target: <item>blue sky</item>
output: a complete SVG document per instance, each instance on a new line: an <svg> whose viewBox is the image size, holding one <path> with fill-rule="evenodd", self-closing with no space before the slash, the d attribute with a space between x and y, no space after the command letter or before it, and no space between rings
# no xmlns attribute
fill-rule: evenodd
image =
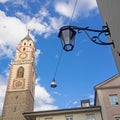
<svg viewBox="0 0 120 120"><path fill-rule="evenodd" d="M30 29L30 34L33 39L35 43L36 51L36 78L35 101L35 105L34 110L57 109L63 108L80 107L80 100L86 99L90 99L92 105L94 100L94 86L118 73L116 67L113 56L111 50L110 46L100 46L95 44L90 41L84 33L78 34L77 33L74 50L70 52L63 51L60 63L58 67L55 79L58 87L54 89L50 87L51 82L53 78L60 55L62 48L60 41L58 37L59 28L64 25L69 25L72 14L74 8L75 0L13 0L0 0L0 91L0 106L4 105L3 104L4 98L9 72L10 64L13 59L15 54L15 50L19 42L25 37L27 33L27 29ZM88 26L95 29L101 29L103 24L98 10L97 5L95 0L77 0L77 5L70 25L74 25L83 27ZM1 106L0 111L1 113L2 108Z"/></svg>

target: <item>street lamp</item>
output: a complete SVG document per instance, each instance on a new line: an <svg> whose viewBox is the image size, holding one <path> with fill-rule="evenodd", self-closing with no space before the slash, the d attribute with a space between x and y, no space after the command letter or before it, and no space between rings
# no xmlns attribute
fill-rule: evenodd
<svg viewBox="0 0 120 120"><path fill-rule="evenodd" d="M88 38L93 42L100 45L114 45L114 43L112 42L106 42L102 41L100 37L101 37L102 34L106 34L104 35L109 36L111 35L110 32L108 25L105 26L104 27L103 25L102 30L100 30L90 29L89 27L85 27L69 26L65 26L61 27L59 32L58 37L60 38L62 45L63 49L66 51L72 51L74 47L75 41L75 36L77 32L80 33L82 32L80 31L84 31ZM51 83L51 87L54 88L58 87L57 86L56 82L55 81L55 77L60 61L60 58L59 60L59 61L57 65L55 73L54 78ZM88 33L89 32L87 31L96 33L98 34L91 37ZM62 53L62 51L60 57L61 59Z"/></svg>
<svg viewBox="0 0 120 120"><path fill-rule="evenodd" d="M55 83L55 78L54 78L51 83L51 87L54 88L58 87L57 86L56 81Z"/></svg>
<svg viewBox="0 0 120 120"><path fill-rule="evenodd" d="M102 30L98 30L90 29L89 27L85 27L69 26L65 26L61 27L59 32L58 37L60 38L62 45L62 46L65 51L69 51L73 50L75 42L75 39L76 31L79 33L81 33L81 31L84 31L85 33L91 41L97 44L102 45L112 45L113 43L114 42L109 42L109 43L102 41L100 38L103 33L107 36L110 36L110 31L108 25L104 26L103 26ZM88 31L93 32L99 33L96 35L91 37L88 33Z"/></svg>

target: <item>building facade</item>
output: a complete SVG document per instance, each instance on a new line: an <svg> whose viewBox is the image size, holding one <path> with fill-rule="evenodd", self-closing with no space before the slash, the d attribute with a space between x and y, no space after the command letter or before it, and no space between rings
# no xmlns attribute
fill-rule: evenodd
<svg viewBox="0 0 120 120"><path fill-rule="evenodd" d="M113 0L96 0L98 5L99 10L103 21L104 25L108 25L110 32L110 36L108 37L109 41L114 43L114 45L111 45L112 52L117 66L119 72L120 74L120 61L119 63L120 59L120 12L119 14L120 9L119 4L120 6L120 0L114 0L114 3Z"/></svg>
<svg viewBox="0 0 120 120"><path fill-rule="evenodd" d="M54 110L44 111L34 112L28 113L24 113L24 115L26 119L27 120L102 120L101 111L101 107L99 106L91 106L87 107L81 107L77 108L65 109Z"/></svg>
<svg viewBox="0 0 120 120"><path fill-rule="evenodd" d="M102 83L101 83L96 86L95 87L95 106L99 106L97 105L101 106L101 112L104 120L120 120L120 75L117 75L107 80Z"/></svg>
<svg viewBox="0 0 120 120"><path fill-rule="evenodd" d="M8 83L5 97L2 114L2 120L25 120L24 116L21 114L24 112L29 112L33 111L34 103L34 98L35 80L35 75L34 58L34 54L35 50L33 41L30 37L28 32L28 35L22 40L20 42L16 50L16 54L14 60L11 64L10 67L10 71Z"/></svg>

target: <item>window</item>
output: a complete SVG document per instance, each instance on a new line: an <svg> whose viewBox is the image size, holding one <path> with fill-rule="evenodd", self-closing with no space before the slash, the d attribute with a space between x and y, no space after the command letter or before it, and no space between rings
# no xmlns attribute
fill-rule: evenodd
<svg viewBox="0 0 120 120"><path fill-rule="evenodd" d="M73 120L73 117L72 116L68 116L67 115L66 120Z"/></svg>
<svg viewBox="0 0 120 120"><path fill-rule="evenodd" d="M25 51L25 48L23 48L23 51Z"/></svg>
<svg viewBox="0 0 120 120"><path fill-rule="evenodd" d="M95 118L94 114L88 114L86 115L87 119L85 120L95 120Z"/></svg>
<svg viewBox="0 0 120 120"><path fill-rule="evenodd" d="M81 100L81 106L84 107L89 107L90 105L90 100Z"/></svg>
<svg viewBox="0 0 120 120"><path fill-rule="evenodd" d="M110 95L109 97L111 105L118 105L119 103L117 94L112 94L114 95Z"/></svg>
<svg viewBox="0 0 120 120"><path fill-rule="evenodd" d="M18 98L18 95L15 97L17 101Z"/></svg>
<svg viewBox="0 0 120 120"><path fill-rule="evenodd" d="M120 120L120 117L115 117L115 120Z"/></svg>
<svg viewBox="0 0 120 120"><path fill-rule="evenodd" d="M16 108L15 106L13 111L16 112Z"/></svg>
<svg viewBox="0 0 120 120"><path fill-rule="evenodd" d="M22 66L18 68L17 74L17 78L23 78L24 76L24 68Z"/></svg>
<svg viewBox="0 0 120 120"><path fill-rule="evenodd" d="M46 118L43 120L52 120L51 116L50 118Z"/></svg>

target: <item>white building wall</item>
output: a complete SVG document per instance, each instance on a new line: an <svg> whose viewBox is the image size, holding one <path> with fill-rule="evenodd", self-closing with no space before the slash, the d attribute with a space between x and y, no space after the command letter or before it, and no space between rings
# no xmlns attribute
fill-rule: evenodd
<svg viewBox="0 0 120 120"><path fill-rule="evenodd" d="M109 37L109 41L111 42L112 40L114 43L114 47L111 45L113 55L115 59L116 64L118 69L119 74L120 72L120 0L96 0L98 5L98 9L99 8L102 19L103 19L104 25L107 23L109 27L111 33L111 37Z"/></svg>
<svg viewBox="0 0 120 120"><path fill-rule="evenodd" d="M51 120L66 120L66 116L67 117L71 116L73 119L74 120L88 120L87 117L88 114L93 114L95 116L95 120L102 120L100 111L97 112L97 111L93 112L85 112L79 113L69 114L55 115L48 115L41 117L42 116L38 116L37 115L36 120L48 120L46 119Z"/></svg>

